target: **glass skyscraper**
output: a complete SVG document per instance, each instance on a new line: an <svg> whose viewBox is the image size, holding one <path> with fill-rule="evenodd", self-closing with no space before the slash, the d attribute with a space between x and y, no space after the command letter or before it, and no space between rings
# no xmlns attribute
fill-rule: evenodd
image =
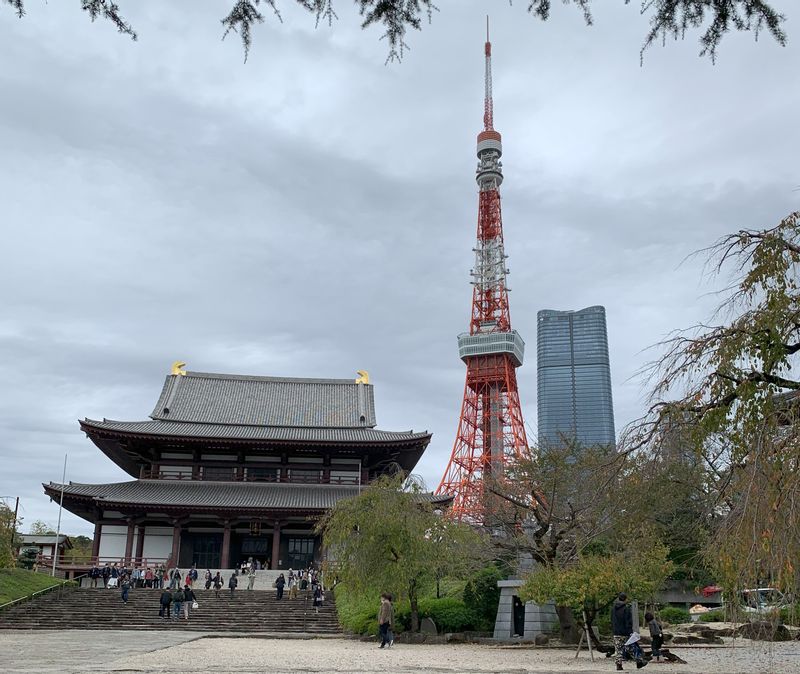
<svg viewBox="0 0 800 674"><path fill-rule="evenodd" d="M541 310L537 315L537 346L538 430L539 446L544 449L561 445L566 441L584 446L615 446L615 434L605 309L601 306L592 306L578 311Z"/></svg>

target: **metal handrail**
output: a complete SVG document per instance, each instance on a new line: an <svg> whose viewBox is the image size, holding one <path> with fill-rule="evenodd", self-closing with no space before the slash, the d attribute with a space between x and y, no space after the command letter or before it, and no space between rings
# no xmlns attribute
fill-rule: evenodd
<svg viewBox="0 0 800 674"><path fill-rule="evenodd" d="M57 588L61 591L66 586L87 575L88 574L83 574L73 579L64 580L47 587L6 603L0 605L0 612L8 607L21 603L27 600L31 600L38 596L52 591Z"/></svg>

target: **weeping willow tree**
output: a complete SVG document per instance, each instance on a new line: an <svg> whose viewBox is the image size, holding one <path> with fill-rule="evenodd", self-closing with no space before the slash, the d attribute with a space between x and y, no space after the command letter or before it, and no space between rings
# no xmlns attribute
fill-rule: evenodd
<svg viewBox="0 0 800 674"><path fill-rule="evenodd" d="M652 404L647 415L625 431L623 443L629 451L646 450L656 462L675 460L675 453L704 465L708 488L709 514L715 519L703 554L728 593L744 588L768 585L786 591L796 591L800 586L797 566L800 559L800 377L797 371L800 348L800 291L798 287L800 264L800 212L792 213L775 226L764 230L743 230L725 237L707 250L711 273L719 275L729 271L733 277L712 322L675 334L663 344L664 355L647 369L652 386Z"/></svg>
<svg viewBox="0 0 800 674"><path fill-rule="evenodd" d="M650 19L650 27L643 41L641 53L653 44L668 37L681 40L690 30L700 29L701 56L716 57L718 47L725 34L731 31L753 31L756 35L764 29L781 45L786 44L786 35L781 26L786 19L765 0L648 0L641 3L639 11ZM400 60L408 47L406 37L409 30L420 30L424 19L431 20L433 12L439 10L433 0L353 0L360 14L363 28L379 25L389 48L388 60ZM240 35L246 58L252 43L254 27L265 20L261 10L265 8L280 22L281 8L295 3L312 14L317 24L324 22L331 24L338 17L334 8L346 0L237 0L230 0L230 11L221 20L224 37L232 31ZM98 18L109 21L120 32L135 40L137 35L132 25L124 18L120 5L113 0L80 0L80 6L94 22ZM552 0L527 0L527 12L544 21L550 17ZM563 0L563 4L572 4L581 12L587 25L593 24L592 0ZM25 0L4 0L21 18L25 13ZM487 9L495 4L487 1ZM185 12L188 16L192 10L187 8ZM624 0L624 4L632 4L630 0Z"/></svg>

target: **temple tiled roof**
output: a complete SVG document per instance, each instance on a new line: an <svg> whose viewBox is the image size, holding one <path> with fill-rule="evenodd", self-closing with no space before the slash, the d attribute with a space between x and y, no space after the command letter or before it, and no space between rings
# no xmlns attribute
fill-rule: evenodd
<svg viewBox="0 0 800 674"><path fill-rule="evenodd" d="M150 417L155 420L196 423L307 428L370 428L376 425L373 387L369 384L357 384L354 379L316 379L265 377L190 372L183 375L168 375L160 396Z"/></svg>
<svg viewBox="0 0 800 674"><path fill-rule="evenodd" d="M252 483L167 480L134 480L126 482L102 484L88 484L70 483L64 487L65 497L88 499L102 506L162 506L168 508L230 510L328 510L341 500L358 494L359 486ZM427 493L418 495L420 501L447 504L452 497ZM42 485L50 497L60 494L62 484L52 483Z"/></svg>
<svg viewBox="0 0 800 674"><path fill-rule="evenodd" d="M217 424L155 420L143 421L133 421L95 420L87 419L80 423L85 431L96 430L146 436L169 436L195 438L220 438L236 440L243 440L336 443L357 443L361 442L376 443L395 443L412 442L429 438L430 434L426 432L395 432L363 427L357 428L340 428L332 427L320 428Z"/></svg>

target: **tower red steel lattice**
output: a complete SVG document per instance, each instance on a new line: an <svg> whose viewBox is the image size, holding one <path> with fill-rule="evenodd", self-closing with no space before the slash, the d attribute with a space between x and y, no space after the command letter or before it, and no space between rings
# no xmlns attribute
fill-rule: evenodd
<svg viewBox="0 0 800 674"><path fill-rule="evenodd" d="M503 179L500 158L502 154L501 135L493 127L491 51L487 24L487 40L485 44L485 94L484 127L477 137L479 204L475 268L471 270L473 291L469 332L458 336L459 355L467 366L465 389L456 437L449 463L436 492L455 495L451 513L455 519L477 522L484 521L487 500L484 488L485 478L503 479L508 464L529 453L517 386L515 369L523 363L524 341L511 326L508 296L506 258L504 247L499 188Z"/></svg>

